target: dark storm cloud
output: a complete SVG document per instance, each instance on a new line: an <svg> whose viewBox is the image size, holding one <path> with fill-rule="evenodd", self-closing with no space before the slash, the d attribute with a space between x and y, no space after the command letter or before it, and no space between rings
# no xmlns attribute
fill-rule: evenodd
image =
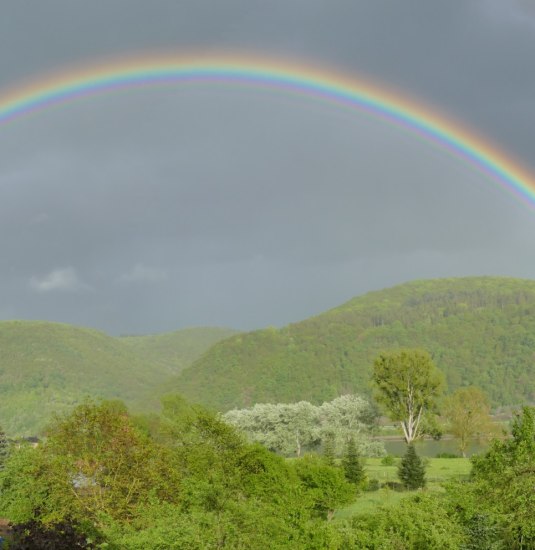
<svg viewBox="0 0 535 550"><path fill-rule="evenodd" d="M535 277L534 244L535 216L475 169L405 132L366 116L309 100L239 88L199 86L124 92L50 110L2 127L0 134L0 251L5 267L0 277L1 316L43 318L96 326L114 332L150 332L200 324L216 324L247 328L290 322L324 310L361 292L416 278L489 273ZM496 1L406 2L239 1L143 2L132 1L80 2L51 0L10 4L0 21L0 85L8 88L37 74L114 56L147 51L257 51L371 76L433 104L484 133L529 164L533 160L535 93L533 14L527 3L500 3Z"/></svg>

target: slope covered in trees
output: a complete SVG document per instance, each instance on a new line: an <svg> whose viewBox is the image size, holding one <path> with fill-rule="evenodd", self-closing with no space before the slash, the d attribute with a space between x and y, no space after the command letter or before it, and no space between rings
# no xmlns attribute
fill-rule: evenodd
<svg viewBox="0 0 535 550"><path fill-rule="evenodd" d="M119 339L125 344L136 354L137 358L151 364L156 364L166 369L173 374L177 374L182 370L190 365L204 353L213 344L237 334L239 332L233 329L209 327L205 328L191 328L160 334L136 336L126 336Z"/></svg>
<svg viewBox="0 0 535 550"><path fill-rule="evenodd" d="M280 329L268 329L237 335L215 345L190 367L184 370L166 389L182 393L192 400L223 410L246 407L258 402L285 402L307 400L317 404L345 393L370 393L370 379L373 360L381 351L408 347L428 350L439 369L443 371L450 391L465 385L478 385L488 394L494 406L535 401L535 281L496 277L471 277L412 282L361 296L323 314Z"/></svg>
<svg viewBox="0 0 535 550"><path fill-rule="evenodd" d="M10 436L37 434L49 420L52 412L63 412L87 396L122 399L129 403L145 403L146 391L153 391L169 377L170 373L177 372L195 359L215 341L228 335L230 331L215 329L193 329L159 336L115 338L98 331L59 323L20 321L0 322L0 423Z"/></svg>

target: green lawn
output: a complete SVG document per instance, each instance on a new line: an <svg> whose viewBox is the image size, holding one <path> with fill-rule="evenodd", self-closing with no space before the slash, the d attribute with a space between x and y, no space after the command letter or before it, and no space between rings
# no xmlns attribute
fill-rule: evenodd
<svg viewBox="0 0 535 550"><path fill-rule="evenodd" d="M470 473L471 465L469 459L461 458L446 459L442 458L429 458L426 470L427 486L426 490L433 491L440 491L442 483L446 481L466 479ZM357 514L370 512L379 506L388 506L393 505L409 495L414 494L414 491L401 492L385 487L377 491L361 493L353 504L337 511L335 517L339 519L350 517ZM365 464L368 480L377 479L381 485L390 482L399 482L397 475L397 465L400 459L396 459L396 466L383 466L380 458L367 458Z"/></svg>

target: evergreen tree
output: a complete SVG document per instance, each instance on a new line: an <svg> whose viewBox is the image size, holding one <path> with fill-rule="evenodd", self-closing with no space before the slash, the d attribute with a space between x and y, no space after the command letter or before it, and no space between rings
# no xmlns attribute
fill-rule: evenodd
<svg viewBox="0 0 535 550"><path fill-rule="evenodd" d="M335 434L332 432L327 432L323 439L323 454L324 462L329 466L335 466Z"/></svg>
<svg viewBox="0 0 535 550"><path fill-rule="evenodd" d="M411 490L424 487L426 483L425 474L425 467L421 458L417 454L413 444L407 446L406 454L404 455L398 468L398 476L405 488Z"/></svg>
<svg viewBox="0 0 535 550"><path fill-rule="evenodd" d="M350 437L347 444L345 454L342 460L342 463L346 479L358 487L365 479L366 475L360 458L354 438Z"/></svg>
<svg viewBox="0 0 535 550"><path fill-rule="evenodd" d="M9 443L7 439L6 435L2 428L0 428L0 469L3 469L4 465L5 462L8 456L9 450Z"/></svg>

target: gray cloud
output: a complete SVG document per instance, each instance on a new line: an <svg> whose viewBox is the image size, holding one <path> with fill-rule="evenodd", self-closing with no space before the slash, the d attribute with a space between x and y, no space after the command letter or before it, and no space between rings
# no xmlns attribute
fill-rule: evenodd
<svg viewBox="0 0 535 550"><path fill-rule="evenodd" d="M30 286L32 290L42 293L53 292L59 291L60 292L72 292L84 290L90 290L90 287L81 281L78 276L75 269L71 267L56 268L49 273L41 277L31 277L30 282Z"/></svg>
<svg viewBox="0 0 535 550"><path fill-rule="evenodd" d="M5 267L0 273L0 316L49 319L94 326L116 333L168 330L193 325L228 325L245 329L295 321L333 306L359 293L416 278L496 273L535 278L535 215L484 174L428 142L367 115L306 98L236 86L195 85L122 92L88 99L37 113L0 127L0 256ZM51 0L46 3L10 3L0 21L0 90L68 65L79 67L90 61L146 51L233 51L285 57L358 75L369 75L448 112L535 168L532 133L535 126L535 37L524 18L531 18L529 4L474 0L431 3L427 0L356 2L343 1L243 2L109 0L104 3Z"/></svg>

